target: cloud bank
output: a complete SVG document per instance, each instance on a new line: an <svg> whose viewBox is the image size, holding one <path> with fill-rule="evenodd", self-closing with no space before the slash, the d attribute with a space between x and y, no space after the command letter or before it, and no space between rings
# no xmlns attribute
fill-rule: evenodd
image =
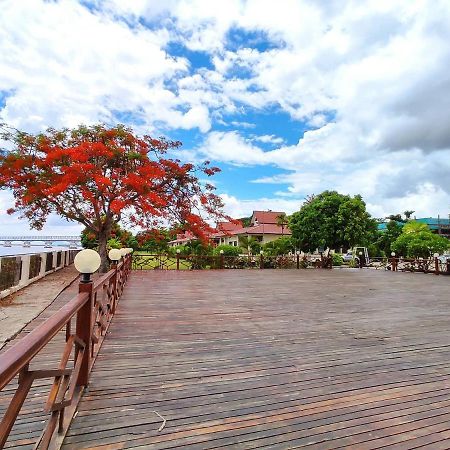
<svg viewBox="0 0 450 450"><path fill-rule="evenodd" d="M224 194L234 210L283 203L289 211L297 209L303 196L329 188L346 193L361 193L373 215L380 216L412 209L419 215L447 215L450 208L450 30L450 5L447 0L333 1L286 0L278 2L266 0L230 0L226 2L183 0L122 2L118 0L79 2L74 0L17 2L4 0L0 20L0 120L30 131L102 121L107 123L124 122L141 131L169 135L185 129L186 156L204 158L223 164L258 168L248 184L255 191L247 197L228 192ZM286 114L292 120L276 133L257 124L271 114ZM273 186L272 197L258 196L258 185ZM291 123L300 124L296 139L292 139ZM279 173L264 175L264 167L279 169ZM7 202L3 193L0 208Z"/></svg>

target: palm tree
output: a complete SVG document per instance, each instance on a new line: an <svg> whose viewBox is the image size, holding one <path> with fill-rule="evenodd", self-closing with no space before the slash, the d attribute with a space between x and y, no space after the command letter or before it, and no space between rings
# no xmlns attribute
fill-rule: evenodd
<svg viewBox="0 0 450 450"><path fill-rule="evenodd" d="M252 236L239 236L239 243L240 247L247 251L248 255L249 254L254 246L259 243L258 242L256 238Z"/></svg>
<svg viewBox="0 0 450 450"><path fill-rule="evenodd" d="M284 234L284 229L285 227L288 223L288 218L286 214L284 212L276 217L276 224L281 227L282 233L282 237Z"/></svg>
<svg viewBox="0 0 450 450"><path fill-rule="evenodd" d="M408 210L404 211L404 213L405 216L407 221L411 219L411 215L416 211L411 210Z"/></svg>

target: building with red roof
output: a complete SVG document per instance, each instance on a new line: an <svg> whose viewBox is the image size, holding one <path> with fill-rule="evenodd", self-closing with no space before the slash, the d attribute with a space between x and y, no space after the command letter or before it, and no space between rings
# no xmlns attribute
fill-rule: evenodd
<svg viewBox="0 0 450 450"><path fill-rule="evenodd" d="M216 232L211 234L210 239L217 245L226 245L239 246L239 239L242 237L252 237L262 244L265 244L284 236L290 236L291 232L287 225L286 213L282 212L276 212L270 210L266 211L253 211L250 221L250 226L244 227L241 222L237 221L231 222L219 222L216 227ZM185 244L191 240L195 239L192 235L188 236L186 234L178 236L176 240L169 242L170 246L177 246Z"/></svg>

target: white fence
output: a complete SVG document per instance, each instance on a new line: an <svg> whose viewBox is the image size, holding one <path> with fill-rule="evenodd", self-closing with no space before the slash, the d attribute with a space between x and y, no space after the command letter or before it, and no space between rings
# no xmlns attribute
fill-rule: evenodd
<svg viewBox="0 0 450 450"><path fill-rule="evenodd" d="M34 254L28 254L13 256L4 256L0 257L0 299L5 297L19 290L33 282L47 275L63 268L73 263L74 258L79 250L67 250L61 251L56 250Z"/></svg>

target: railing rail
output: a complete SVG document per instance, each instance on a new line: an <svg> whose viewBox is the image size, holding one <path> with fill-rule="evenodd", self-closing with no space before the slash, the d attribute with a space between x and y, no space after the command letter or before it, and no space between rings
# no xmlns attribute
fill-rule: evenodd
<svg viewBox="0 0 450 450"><path fill-rule="evenodd" d="M131 269L131 257L127 256L124 260L107 273L94 282L79 284L79 293L53 315L10 348L0 355L0 391L7 387L18 375L18 385L9 403L0 425L0 449L5 445L34 381L38 379L54 378L44 409L50 416L34 448L41 449L58 446L69 426L84 388L88 383L91 370L101 345ZM29 369L36 356L65 328L65 343L59 364L56 369ZM75 319L76 329L72 333L72 319ZM67 367L73 353L71 367Z"/></svg>
<svg viewBox="0 0 450 450"><path fill-rule="evenodd" d="M0 390L4 388L42 349L66 324L79 310L87 301L89 297L88 293L79 294L70 301L53 315L30 333L23 338L16 344L0 355Z"/></svg>
<svg viewBox="0 0 450 450"><path fill-rule="evenodd" d="M132 264L133 269L138 270L164 269L175 270L233 269L291 269L324 268L328 269L333 267L332 255L305 255L293 254L274 256L264 255L242 255L236 256L214 255L188 255L152 254L140 253L133 255ZM450 274L450 261L442 262L437 258L417 259L374 257L360 266L377 269L432 273L441 274ZM342 264L340 268L359 267L359 263L354 260L352 264Z"/></svg>

